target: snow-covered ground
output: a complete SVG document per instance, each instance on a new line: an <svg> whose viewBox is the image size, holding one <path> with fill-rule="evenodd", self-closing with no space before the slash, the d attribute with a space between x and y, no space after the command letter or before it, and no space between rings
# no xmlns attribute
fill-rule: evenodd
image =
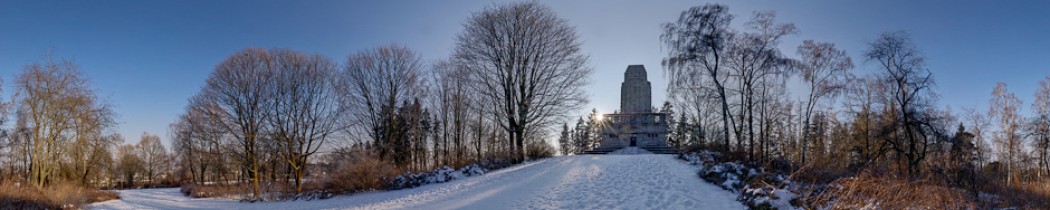
<svg viewBox="0 0 1050 210"><path fill-rule="evenodd" d="M735 200L735 195L703 181L696 174L696 168L676 159L671 155L638 154L634 155L583 155L558 157L522 164L482 175L440 184L433 184L405 190L365 193L348 196L338 196L324 200L250 203L218 199L194 199L182 196L176 188L119 191L123 199L92 204L89 208L94 209L276 209L281 210L304 209L744 209L745 207Z"/></svg>

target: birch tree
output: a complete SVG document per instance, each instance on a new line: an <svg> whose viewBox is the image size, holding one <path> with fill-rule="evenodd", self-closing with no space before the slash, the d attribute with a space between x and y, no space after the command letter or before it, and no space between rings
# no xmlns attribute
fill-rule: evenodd
<svg viewBox="0 0 1050 210"><path fill-rule="evenodd" d="M686 88L690 91L701 91L701 87L680 87L672 85L679 84L688 84L690 80L702 75L709 78L720 106L723 125L723 141L724 151L729 151L730 125L735 125L736 123L730 113L726 84L726 68L723 61L728 46L733 36L729 26L733 16L728 13L728 7L720 4L708 4L706 5L693 7L681 13L677 21L662 24L663 32L660 38L668 48L668 55L663 59L662 64L670 80L668 88Z"/></svg>
<svg viewBox="0 0 1050 210"><path fill-rule="evenodd" d="M999 151L1000 160L1006 166L1006 184L1015 184L1016 175L1022 147L1020 130L1022 125L1021 118L1018 111L1022 102L1014 94L1009 92L1005 83L998 82L992 92L992 99L989 100L989 117L998 121L999 130L994 137L995 142Z"/></svg>
<svg viewBox="0 0 1050 210"><path fill-rule="evenodd" d="M763 81L766 81L773 77L787 73L786 69L791 70L794 61L782 55L779 49L779 45L783 37L799 32L792 23L775 23L775 13L771 11L754 12L753 19L745 24L747 30L736 35L729 46L727 53L727 67L732 70L731 75L739 86L740 107L738 116L741 122L735 130L738 150L743 150L743 142L747 141L749 158L753 160L755 141L755 116L754 109L757 105L767 103L759 94L764 85Z"/></svg>
<svg viewBox="0 0 1050 210"><path fill-rule="evenodd" d="M801 57L801 62L799 68L799 72L802 79L808 89L808 94L806 98L803 116L804 116L803 129L801 159L802 164L806 162L806 153L805 149L808 144L810 125L814 109L820 102L820 100L835 96L845 88L846 84L846 78L849 69L853 68L853 64L850 58L844 50L840 50L835 48L834 44L828 43L819 43L812 40L805 40L802 45L798 47L798 53Z"/></svg>
<svg viewBox="0 0 1050 210"><path fill-rule="evenodd" d="M1045 79L1041 80L1035 93L1034 100L1031 106L1036 116L1030 124L1030 130L1034 138L1032 143L1038 160L1037 176L1041 178L1045 175L1050 175L1050 77L1046 77Z"/></svg>

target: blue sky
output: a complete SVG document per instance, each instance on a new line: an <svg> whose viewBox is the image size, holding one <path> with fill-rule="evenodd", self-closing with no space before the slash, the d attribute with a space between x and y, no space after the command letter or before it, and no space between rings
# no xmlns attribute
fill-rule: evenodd
<svg viewBox="0 0 1050 210"><path fill-rule="evenodd" d="M115 129L131 143L137 142L142 132L158 134L167 142L167 126L182 112L188 98L199 90L214 66L228 55L247 47L284 48L323 54L341 62L352 52L389 43L398 43L418 51L428 62L446 57L454 47L454 39L465 19L474 12L504 1L98 1L0 1L0 76L4 81L4 101L14 92L11 82L24 65L39 60L49 47L55 48L59 56L74 59L90 78L97 93L115 105L119 124ZM907 30L927 58L929 68L936 78L940 106L951 106L958 113L961 107L973 107L986 112L991 91L997 81L1007 82L1010 90L1023 100L1026 115L1037 81L1050 74L1050 3L1040 1L726 1L735 17L734 26L746 22L755 10L776 10L779 21L795 23L801 33L788 37L782 45L783 53L795 57L795 48L805 39L832 42L849 53L859 65L854 72L871 72L874 68L860 57L866 42L884 31ZM591 105L604 113L619 107L619 85L627 65L644 64L653 85L653 103L658 106L665 98L665 84L660 61L665 53L659 40L659 24L675 20L682 10L706 3L701 1L541 1L576 26L595 73L590 89Z"/></svg>

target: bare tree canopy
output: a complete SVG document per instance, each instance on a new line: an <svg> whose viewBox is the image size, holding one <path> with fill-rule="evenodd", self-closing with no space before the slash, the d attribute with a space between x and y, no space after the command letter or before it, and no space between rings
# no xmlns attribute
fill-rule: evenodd
<svg viewBox="0 0 1050 210"><path fill-rule="evenodd" d="M1050 76L1048 76L1039 82L1038 88L1034 94L1034 100L1031 106L1036 115L1028 127L1034 138L1032 145L1038 159L1039 169L1036 176L1041 178L1046 175L1050 175Z"/></svg>
<svg viewBox="0 0 1050 210"><path fill-rule="evenodd" d="M64 154L64 145L73 140L103 140L101 133L104 129L113 124L113 113L106 104L99 102L93 91L88 85L88 80L79 70L79 66L72 61L53 58L49 53L43 63L34 63L24 67L24 71L16 81L18 108L22 114L19 118L25 122L24 127L28 129L27 147L30 181L39 188L55 181L54 177Z"/></svg>
<svg viewBox="0 0 1050 210"><path fill-rule="evenodd" d="M798 53L801 57L799 72L802 79L807 85L809 92L805 102L804 113L804 129L802 147L802 156L801 160L804 164L806 158L805 152L808 142L810 122L815 108L821 99L835 96L845 88L848 74L848 70L853 68L853 64L850 58L844 50L836 49L833 43L814 42L813 40L805 40L802 45L798 47Z"/></svg>
<svg viewBox="0 0 1050 210"><path fill-rule="evenodd" d="M792 68L795 61L784 56L779 49L780 40L787 35L799 33L794 24L788 23L776 23L775 18L775 12L771 11L754 12L753 19L745 24L747 30L738 33L732 40L727 52L726 60L729 68L733 70L731 74L738 86L741 107L739 116L740 122L735 130L738 150L743 150L743 143L747 140L749 158L753 158L755 154L755 132L754 127L755 115L754 110L758 104L764 106L766 101L760 93L767 86L774 83L768 81L783 78Z"/></svg>
<svg viewBox="0 0 1050 210"><path fill-rule="evenodd" d="M220 123L227 133L234 136L244 152L244 160L251 181L253 196L257 198L261 195L259 189L260 172L257 157L258 143L263 139L266 116L269 99L268 86L273 76L273 71L275 66L273 53L263 49L249 48L229 56L222 62L216 66L199 95L205 104L210 104L211 109L205 109L208 116Z"/></svg>
<svg viewBox="0 0 1050 210"><path fill-rule="evenodd" d="M534 2L502 5L476 13L464 24L464 30L457 36L453 62L470 72L471 81L477 94L495 107L488 111L498 119L500 126L508 131L514 146L514 153L517 158L524 159L524 143L526 132L554 124L555 119L563 118L571 110L577 109L587 102L585 87L592 70L585 65L588 58L580 52L580 42L574 27L566 20L559 17L549 8Z"/></svg>
<svg viewBox="0 0 1050 210"><path fill-rule="evenodd" d="M309 158L319 150L325 141L343 128L344 107L341 106L335 93L337 81L337 65L321 55L306 55L289 50L275 50L273 53L277 68L271 81L268 100L272 100L268 109L270 113L266 114L271 136L281 149L280 153L292 171L296 192L302 192L302 181Z"/></svg>
<svg viewBox="0 0 1050 210"><path fill-rule="evenodd" d="M998 121L999 128L1002 129L994 137L995 142L998 147L1000 156L999 160L1006 163L1006 184L1018 184L1014 182L1018 179L1016 169L1021 159L1022 147L1022 136L1021 132L1022 120L1019 111L1022 101L1013 93L1009 92L1005 83L998 82L992 92L992 97L989 101L989 111L988 116Z"/></svg>
<svg viewBox="0 0 1050 210"><path fill-rule="evenodd" d="M343 103L349 107L349 113L352 121L363 123L357 127L363 129L372 139L374 144L380 149L380 156L386 157L392 148L390 144L395 134L393 129L383 129L394 127L396 117L394 113L399 103L406 102L419 98L421 91L421 80L422 62L420 56L408 48L397 45L389 45L360 51L349 56L342 77L342 86Z"/></svg>
<svg viewBox="0 0 1050 210"><path fill-rule="evenodd" d="M223 156L221 149L228 131L224 127L220 119L210 117L209 113L218 112L217 107L214 103L210 103L203 95L198 94L191 98L184 114L178 117L178 121L170 126L173 149L177 152L182 161L183 167L189 171L192 180L197 184L205 184L207 172L215 173L222 169L221 161Z"/></svg>
<svg viewBox="0 0 1050 210"><path fill-rule="evenodd" d="M864 53L867 60L878 64L881 71L878 78L888 85L888 91L893 104L890 109L896 112L891 131L887 131L889 136L885 139L890 147L906 159L908 174L913 176L918 175L922 161L926 156L929 145L933 140L934 133L930 130L933 117L931 113L932 104L936 97L930 88L935 84L931 74L925 65L925 60L908 35L902 31L884 33L878 38L869 43L869 49Z"/></svg>
<svg viewBox="0 0 1050 210"><path fill-rule="evenodd" d="M136 154L144 164L145 171L147 179L147 184L152 185L154 180L153 178L157 172L167 164L168 160L167 150L160 141L160 137L156 135L147 133L144 132L139 143L135 145Z"/></svg>

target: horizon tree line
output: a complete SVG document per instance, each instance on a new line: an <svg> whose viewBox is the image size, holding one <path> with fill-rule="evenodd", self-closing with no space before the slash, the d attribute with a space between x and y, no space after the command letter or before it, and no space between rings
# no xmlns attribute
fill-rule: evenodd
<svg viewBox="0 0 1050 210"><path fill-rule="evenodd" d="M1050 172L1048 142L1050 99L1050 77L1042 80L1031 105L1035 117L1025 117L1018 109L1024 104L1000 82L994 87L987 112L970 109L964 114L953 113L951 108L938 108L934 77L916 43L903 31L884 32L868 42L861 56L871 72L858 72L850 56L830 42L803 40L793 58L779 51L782 39L799 33L793 24L777 22L773 11L758 11L739 29L732 27L733 16L726 5L708 4L684 10L677 20L663 24L662 42L667 53L662 63L668 79L668 103L676 114L670 125L669 142L681 149L710 148L739 155L749 162L794 170L804 167L821 166L854 173L864 170L889 169L907 177L915 178L933 175L952 177L948 181L976 192L977 183L988 180L1013 186L1041 180ZM801 83L800 100L791 99L787 83Z"/></svg>

